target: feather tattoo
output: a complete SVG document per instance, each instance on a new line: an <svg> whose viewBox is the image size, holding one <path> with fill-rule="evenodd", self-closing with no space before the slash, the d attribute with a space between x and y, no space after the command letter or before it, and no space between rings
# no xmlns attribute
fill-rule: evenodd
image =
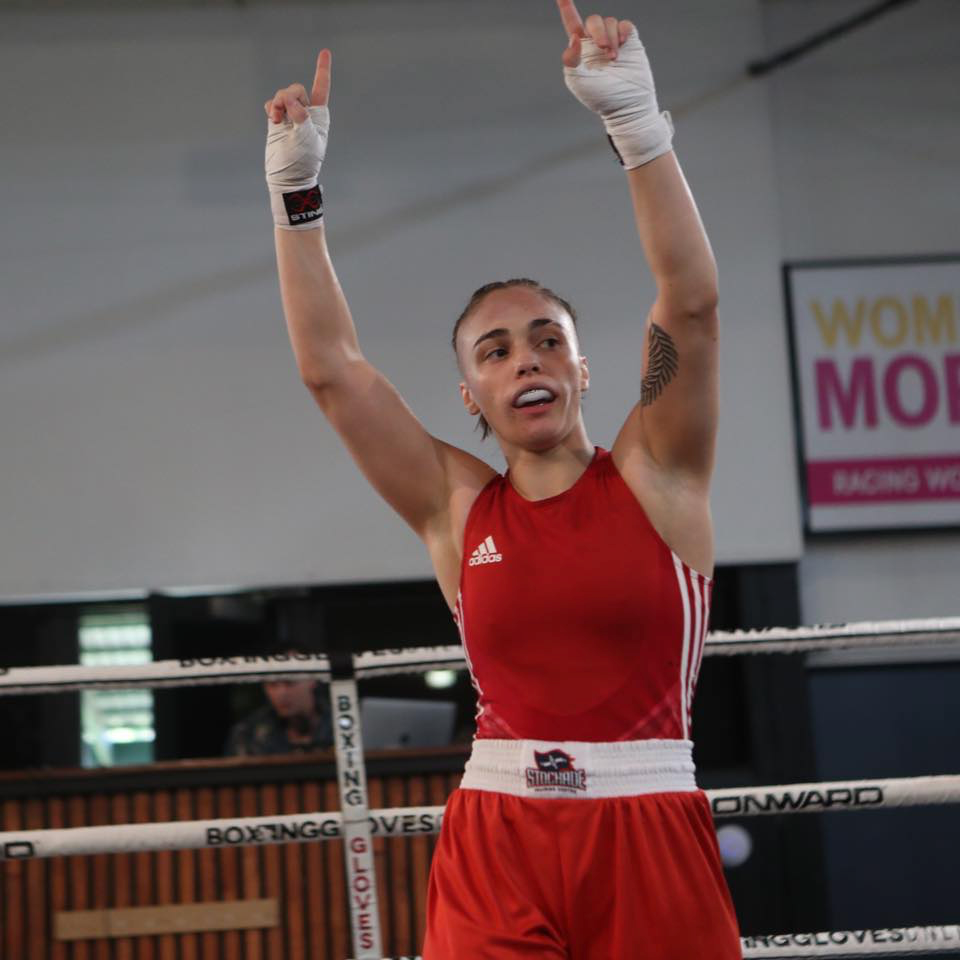
<svg viewBox="0 0 960 960"><path fill-rule="evenodd" d="M678 369L678 354L673 340L665 330L655 323L651 323L648 338L648 358L647 369L641 384L641 407L650 406L659 396L668 383L674 378Z"/></svg>

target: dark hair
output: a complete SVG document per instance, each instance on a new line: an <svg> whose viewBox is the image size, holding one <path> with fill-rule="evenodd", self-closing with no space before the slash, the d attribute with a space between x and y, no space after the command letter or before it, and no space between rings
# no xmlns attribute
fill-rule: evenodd
<svg viewBox="0 0 960 960"><path fill-rule="evenodd" d="M310 645L299 639L289 639L284 633L268 638L262 649L262 655L274 658L283 658L288 656L292 659L300 661L316 657L320 653Z"/></svg>
<svg viewBox="0 0 960 960"><path fill-rule="evenodd" d="M460 327L467 318L482 302L487 296L498 291L521 287L531 290L560 307L569 315L575 327L577 323L577 313L569 302L550 289L529 278L514 278L504 281L495 281L481 286L471 295L470 299L454 325L451 343L459 365L459 356L457 352L457 339ZM486 439L491 431L486 419L481 413L478 418L477 427L482 430L482 440Z"/></svg>

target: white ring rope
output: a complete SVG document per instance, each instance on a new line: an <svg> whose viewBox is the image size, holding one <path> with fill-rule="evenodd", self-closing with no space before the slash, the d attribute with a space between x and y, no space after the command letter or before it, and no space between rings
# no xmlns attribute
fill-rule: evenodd
<svg viewBox="0 0 960 960"><path fill-rule="evenodd" d="M741 937L744 960L759 958L784 958L847 957L869 955L908 955L941 952L960 952L960 924L933 926L882 928L876 929ZM421 956L388 958L383 960L422 960Z"/></svg>
<svg viewBox="0 0 960 960"><path fill-rule="evenodd" d="M92 688L172 687L232 683L249 683L286 677L311 675L324 680L330 680L330 663L323 654L296 654L292 655L227 657L159 661L133 666L99 666L73 665L11 668L0 667L0 695L31 694L73 691ZM936 619L868 622L821 626L743 631L716 631L708 635L705 655L736 655L746 653L787 653L844 648L928 646L932 644L952 645L960 641L960 617ZM467 665L460 645L363 652L353 656L356 679L420 673L436 669L461 669Z"/></svg>
<svg viewBox="0 0 960 960"><path fill-rule="evenodd" d="M343 820L340 812L307 813L241 818L83 827L0 833L0 861L111 853L140 853L172 850L233 848L241 846L263 846L284 843L306 843L342 838ZM371 835L375 837L424 835L439 833L444 807L434 807L381 809L370 811Z"/></svg>
<svg viewBox="0 0 960 960"><path fill-rule="evenodd" d="M244 846L325 840L344 836L345 824L340 812L215 820L121 825L0 833L0 861L62 856ZM307 675L330 681L330 663L324 655L254 656L162 661L132 666L96 666L76 665L0 669L0 695L73 691L91 688L169 687L251 682ZM802 784L707 791L715 818L952 803L960 802L960 775L901 779ZM960 640L960 617L710 633L705 654L786 653L840 648L953 644ZM744 958L846 956L870 954L897 955L960 951L960 928L955 925L742 938ZM461 646L366 652L352 656L355 678L379 677L466 666ZM443 806L369 810L368 824L348 819L345 830L382 837L436 834L441 828Z"/></svg>
<svg viewBox="0 0 960 960"><path fill-rule="evenodd" d="M960 617L892 621L861 622L788 628L781 627L746 631L713 631L708 636L705 654L734 655L745 653L793 653L820 650L871 647L894 647L927 646L935 644L952 645L960 641Z"/></svg>
<svg viewBox="0 0 960 960"><path fill-rule="evenodd" d="M939 952L960 952L960 924L936 926L902 927L862 930L741 937L744 958L797 958L924 954Z"/></svg>
<svg viewBox="0 0 960 960"><path fill-rule="evenodd" d="M341 838L344 829L340 812L323 812L258 817L50 829L0 833L0 861L109 853L122 853L313 842ZM715 818L889 808L909 806L960 803L960 775L866 781L833 782L705 791ZM413 807L369 810L371 837L406 837L439 833L444 806Z"/></svg>
<svg viewBox="0 0 960 960"><path fill-rule="evenodd" d="M72 665L14 668L0 668L0 695L51 693L91 689L152 687L154 688L245 683L310 676L329 681L331 664L323 654L305 655L227 657L157 661L136 665Z"/></svg>
<svg viewBox="0 0 960 960"><path fill-rule="evenodd" d="M860 810L960 803L960 774L921 777L829 782L710 790L706 791L714 818L851 810Z"/></svg>

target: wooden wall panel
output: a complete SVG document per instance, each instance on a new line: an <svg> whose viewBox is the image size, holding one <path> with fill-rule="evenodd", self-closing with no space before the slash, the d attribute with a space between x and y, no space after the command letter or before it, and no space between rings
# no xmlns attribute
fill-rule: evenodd
<svg viewBox="0 0 960 960"><path fill-rule="evenodd" d="M92 909L103 909L120 905L115 903L111 894L111 878L114 874L115 857L102 853L91 858L81 858L89 862L88 875L90 885L87 900ZM96 794L89 798L89 825L106 825L118 821L111 819L110 798L105 794ZM113 960L115 955L109 942L103 941L94 941L91 960Z"/></svg>
<svg viewBox="0 0 960 960"><path fill-rule="evenodd" d="M92 865L94 858L88 857L70 857L65 860L68 883L68 908L74 910L86 910L92 908L91 889L93 881ZM91 824L92 821L85 796L74 796L67 799L68 819L68 826L75 827ZM92 945L85 942L73 945L69 950L70 960L91 960Z"/></svg>
<svg viewBox="0 0 960 960"><path fill-rule="evenodd" d="M300 844L285 844L279 848L281 852L284 890L285 894L283 902L286 907L283 914L286 942L284 956L288 960L308 960L305 937L304 895L302 869L302 850ZM285 814L302 812L298 784L284 784L280 791L280 812Z"/></svg>
<svg viewBox="0 0 960 960"><path fill-rule="evenodd" d="M122 908L132 906L133 868L133 857L129 854L117 854L108 857L110 885L106 894L108 906ZM129 794L115 794L110 797L110 805L111 823L131 823L130 800ZM114 960L134 960L134 943L131 937L117 939L112 943Z"/></svg>
<svg viewBox="0 0 960 960"><path fill-rule="evenodd" d="M240 851L241 865L241 894L244 899L257 899L264 896L261 882L262 868L262 851L257 847L245 847ZM265 932L258 930L250 930L243 933L243 952L244 960L265 960L264 944ZM252 817L260 814L256 788L250 784L239 787L239 799L238 814L242 817Z"/></svg>
<svg viewBox="0 0 960 960"><path fill-rule="evenodd" d="M25 863L21 861L9 861L2 864L4 882L5 898L3 941L3 955L9 957L20 957L26 955L26 943L24 925L24 895ZM20 801L8 800L3 803L2 814L2 823L4 831L14 831L22 828Z"/></svg>
<svg viewBox="0 0 960 960"><path fill-rule="evenodd" d="M218 898L218 851L208 848L199 850L197 859L198 869L198 902L208 902ZM195 817L200 820L214 819L216 817L214 799L214 791L212 787L202 787L195 793ZM219 953L220 934L213 932L199 933L200 960L220 960Z"/></svg>
<svg viewBox="0 0 960 960"><path fill-rule="evenodd" d="M5 936L5 931L7 927L7 921L8 907L4 893L8 886L7 873L9 865L5 862L0 862L0 957L4 956L6 947ZM5 829L4 824L4 820L6 812L4 803L0 800L0 830Z"/></svg>
<svg viewBox="0 0 960 960"><path fill-rule="evenodd" d="M26 862L26 937L30 948L29 952L39 960L48 960L47 916L48 902L47 894L46 861L37 860ZM46 829L42 799L28 799L24 805L23 827L29 830ZM35 945L41 945L38 950Z"/></svg>
<svg viewBox="0 0 960 960"><path fill-rule="evenodd" d="M253 847L100 855L32 861L0 862L0 956L14 960L343 960L352 954L342 847L340 840ZM336 782L331 779L206 785L199 770L196 786L137 786L134 790L0 798L0 829L10 831L119 823L139 823L331 811L340 808ZM267 930L225 931L63 942L51 940L54 912L256 899L277 898L280 908L278 926ZM422 945L428 873L435 837L376 838L374 846L384 950L388 956L413 955ZM441 805L459 780L459 772L369 776L370 808Z"/></svg>
<svg viewBox="0 0 960 960"><path fill-rule="evenodd" d="M264 867L264 897L275 898L282 904L285 902L281 876L281 848L275 844L262 848ZM266 785L260 788L260 815L269 816L279 812L279 804L278 789L276 785ZM284 956L284 933L282 925L267 932L266 955L270 958Z"/></svg>
<svg viewBox="0 0 960 960"><path fill-rule="evenodd" d="M304 845L306 893L304 899L310 958L328 957L326 933L328 908L326 876L324 870L324 852L325 842ZM317 782L306 782L302 786L303 805L306 812L315 813L323 810L322 792ZM259 956L255 958L248 956L243 960L260 960Z"/></svg>
<svg viewBox="0 0 960 960"><path fill-rule="evenodd" d="M187 850L176 853L178 888L175 902L186 903L197 902L198 851ZM192 791L183 788L176 790L175 805L177 820L190 820L197 819L194 806L194 796ZM181 960L199 960L199 934L185 934L178 937Z"/></svg>
<svg viewBox="0 0 960 960"><path fill-rule="evenodd" d="M132 859L134 878L133 898L135 906L149 906L156 905L155 882L156 854L149 852L135 854ZM132 798L132 823L148 823L153 821L153 810L152 795L144 791L137 791ZM136 960L156 960L156 937L137 937L135 941L135 952Z"/></svg>
<svg viewBox="0 0 960 960"><path fill-rule="evenodd" d="M56 912L68 909L67 896L68 863L64 857L47 861L47 865L49 900L48 909L51 916ZM52 797L47 802L46 826L51 829L59 829L67 826L63 797ZM49 960L68 960L67 948L63 943L55 941L50 945Z"/></svg>
<svg viewBox="0 0 960 960"><path fill-rule="evenodd" d="M219 861L219 886L217 899L228 900L243 900L240 891L239 863L239 851L233 848L220 851L216 854ZM237 816L236 791L231 785L216 789L216 808L215 817L220 818L233 818ZM221 935L223 960L242 960L242 935L240 931L227 931Z"/></svg>
<svg viewBox="0 0 960 960"><path fill-rule="evenodd" d="M171 905L177 903L175 892L175 854L171 851L160 851L155 854L156 886L156 904L160 906ZM154 794L154 814L156 822L167 822L174 819L173 799L171 791L161 789ZM157 960L177 960L177 937L173 934L164 934L156 937L157 953Z"/></svg>

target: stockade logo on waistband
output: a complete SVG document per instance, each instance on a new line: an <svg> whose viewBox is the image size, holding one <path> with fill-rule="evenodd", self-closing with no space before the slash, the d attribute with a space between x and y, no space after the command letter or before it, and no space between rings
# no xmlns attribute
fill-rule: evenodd
<svg viewBox="0 0 960 960"><path fill-rule="evenodd" d="M547 789L586 790L586 771L573 766L575 758L559 748L544 752L534 751L534 756L537 766L526 768L526 781L529 789Z"/></svg>

